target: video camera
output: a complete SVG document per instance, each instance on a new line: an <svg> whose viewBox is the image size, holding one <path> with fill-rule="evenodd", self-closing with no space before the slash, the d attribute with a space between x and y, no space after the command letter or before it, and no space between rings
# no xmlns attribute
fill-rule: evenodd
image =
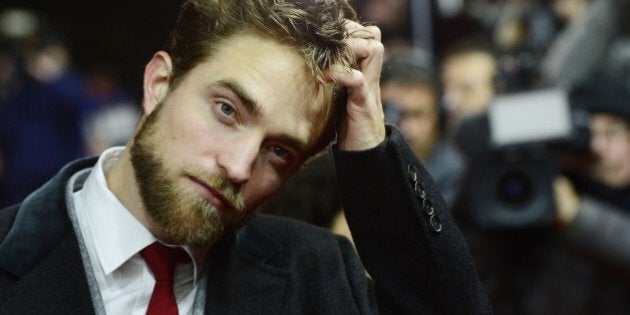
<svg viewBox="0 0 630 315"><path fill-rule="evenodd" d="M513 230L550 227L555 217L555 207L553 189L553 181L557 174L559 152L566 150L585 149L588 143L587 114L570 106L568 92L557 87L498 96L492 101L486 114L471 117L463 121L456 133L456 141L469 161L469 171L464 181L457 206L458 214L475 227L486 230Z"/></svg>

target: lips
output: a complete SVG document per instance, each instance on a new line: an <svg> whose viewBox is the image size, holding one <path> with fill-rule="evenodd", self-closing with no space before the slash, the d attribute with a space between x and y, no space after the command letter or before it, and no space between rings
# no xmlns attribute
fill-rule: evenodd
<svg viewBox="0 0 630 315"><path fill-rule="evenodd" d="M234 209L233 205L227 199L221 192L215 189L201 180L193 176L187 176L193 183L197 191L201 197L210 203L218 209L222 210L229 209Z"/></svg>

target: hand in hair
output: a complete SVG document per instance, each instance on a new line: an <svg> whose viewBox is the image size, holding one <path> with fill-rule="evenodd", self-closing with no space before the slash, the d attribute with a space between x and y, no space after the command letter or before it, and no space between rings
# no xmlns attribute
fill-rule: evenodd
<svg viewBox="0 0 630 315"><path fill-rule="evenodd" d="M341 149L353 151L365 150L375 147L385 139L384 115L382 109L380 94L379 79L383 60L384 48L381 42L381 32L377 26L364 26L352 21L347 21L346 29L350 36L346 41L347 45L357 58L353 69L337 65L330 68L326 76L329 81L340 85L347 89L348 96L345 119L340 122L338 133L338 142Z"/></svg>

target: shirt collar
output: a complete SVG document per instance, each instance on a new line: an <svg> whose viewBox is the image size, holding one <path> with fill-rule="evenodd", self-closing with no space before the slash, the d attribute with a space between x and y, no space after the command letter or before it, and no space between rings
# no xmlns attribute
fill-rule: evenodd
<svg viewBox="0 0 630 315"><path fill-rule="evenodd" d="M93 170L85 182L83 189L84 203L90 206L85 209L91 235L96 249L97 256L105 274L110 274L142 249L157 240L146 227L139 222L125 207L110 190L107 185L105 174L118 159L125 147L114 147L103 152Z"/></svg>

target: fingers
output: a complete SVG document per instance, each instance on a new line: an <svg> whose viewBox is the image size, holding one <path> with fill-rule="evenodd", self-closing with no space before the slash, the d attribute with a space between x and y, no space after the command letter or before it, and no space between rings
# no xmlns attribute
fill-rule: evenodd
<svg viewBox="0 0 630 315"><path fill-rule="evenodd" d="M353 21L346 21L345 25L349 35L346 43L349 49L355 55L355 62L354 69L342 69L338 66L333 66L328 72L326 78L333 82L340 84L347 88L358 88L368 84L377 85L380 75L384 51L384 47L380 41L381 37L381 33L379 28L375 26L365 26ZM365 80L365 84L358 81ZM353 71L357 69L360 73Z"/></svg>
<svg viewBox="0 0 630 315"><path fill-rule="evenodd" d="M377 79L380 75L382 61L382 57L384 53L384 47L381 41L381 32L379 28L375 26L363 26L356 22L352 21L349 21L345 24L349 34L349 38L345 42L356 57L356 65L357 69L365 73L367 77L373 77Z"/></svg>
<svg viewBox="0 0 630 315"><path fill-rule="evenodd" d="M350 35L350 37L354 37L370 39L381 41L381 33L380 29L376 26L364 26L354 21L347 20L345 25L346 29Z"/></svg>
<svg viewBox="0 0 630 315"><path fill-rule="evenodd" d="M349 89L359 89L363 87L365 83L365 78L364 74L360 71L356 69L349 68L339 65L335 65L330 68L326 74L325 79L330 82L333 82Z"/></svg>
<svg viewBox="0 0 630 315"><path fill-rule="evenodd" d="M347 44L356 57L357 67L360 70L366 72L371 72L368 74L379 77L382 63L382 57L384 52L384 48L381 42L373 39L355 38L351 38L347 40Z"/></svg>
<svg viewBox="0 0 630 315"><path fill-rule="evenodd" d="M380 90L379 81L383 58L384 48L381 42L381 33L377 26L364 26L354 21L347 21L345 25L348 35L346 45L355 58L354 64L350 67L339 65L332 66L326 73L325 80L329 82L333 82L347 89L348 98L346 112L346 119L339 125L339 144L342 149L355 150L367 149L375 146L383 140L385 135L384 120L380 98Z"/></svg>
<svg viewBox="0 0 630 315"><path fill-rule="evenodd" d="M569 225L575 218L579 211L579 197L568 178L560 176L554 180L553 185L555 200L556 204L557 216L561 225Z"/></svg>

